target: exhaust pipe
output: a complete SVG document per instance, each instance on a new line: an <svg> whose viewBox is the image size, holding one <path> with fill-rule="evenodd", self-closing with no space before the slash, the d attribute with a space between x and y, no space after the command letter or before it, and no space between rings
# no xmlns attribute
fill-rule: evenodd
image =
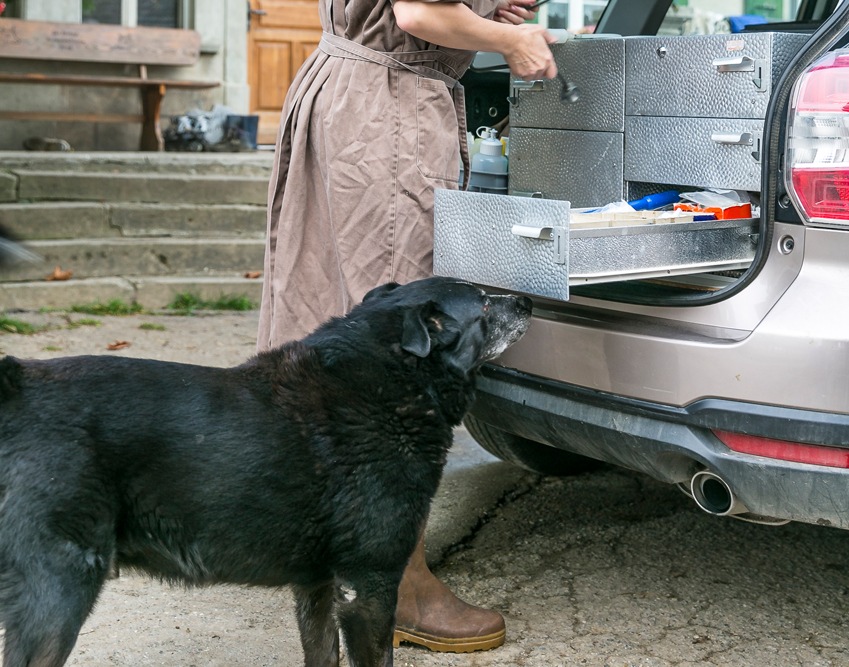
<svg viewBox="0 0 849 667"><path fill-rule="evenodd" d="M718 516L728 516L748 513L748 510L743 503L738 500L727 483L720 477L714 473L704 470L693 475L690 484L691 496L699 507L707 513Z"/></svg>

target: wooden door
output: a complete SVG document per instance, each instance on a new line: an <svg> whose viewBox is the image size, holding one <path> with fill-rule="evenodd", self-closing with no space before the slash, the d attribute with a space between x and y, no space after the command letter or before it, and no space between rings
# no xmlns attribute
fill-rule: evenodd
<svg viewBox="0 0 849 667"><path fill-rule="evenodd" d="M282 105L287 91L299 67L316 48L321 36L321 29L318 12L318 0L249 0L251 10L248 51L248 78L251 89L251 113L259 116L258 144L273 144L276 138Z"/></svg>

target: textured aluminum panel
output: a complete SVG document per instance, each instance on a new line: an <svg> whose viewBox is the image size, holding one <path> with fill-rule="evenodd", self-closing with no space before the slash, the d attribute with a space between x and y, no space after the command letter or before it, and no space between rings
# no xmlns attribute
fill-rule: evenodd
<svg viewBox="0 0 849 667"><path fill-rule="evenodd" d="M537 194L546 199L569 200L574 207L596 206L623 199L623 134L611 132L592 132L519 128L510 128L509 193L519 195Z"/></svg>
<svg viewBox="0 0 849 667"><path fill-rule="evenodd" d="M754 220L683 222L598 229L582 229L576 224L570 228L570 284L609 282L638 277L652 277L683 274L745 266L753 260L755 248L753 236L756 231Z"/></svg>
<svg viewBox="0 0 849 667"><path fill-rule="evenodd" d="M617 281L654 276L678 275L743 267L754 257L756 221L750 220L660 223L613 227L587 227L574 221L568 202L437 189L435 199L434 274L461 278L480 284L562 300L568 299L569 285ZM559 264L553 242L547 233L539 233L540 238L530 238L516 234L515 225L531 231L559 228L566 234L567 251Z"/></svg>
<svg viewBox="0 0 849 667"><path fill-rule="evenodd" d="M568 257L565 264L556 263L552 241L517 236L512 233L513 225L539 228L558 227L568 234L569 202L437 189L435 193L434 226L434 273L510 290L564 300L568 299Z"/></svg>
<svg viewBox="0 0 849 667"><path fill-rule="evenodd" d="M618 36L600 35L575 38L551 47L559 71L567 82L576 87L577 99L573 102L561 101L562 82L558 79L540 81L531 90L519 88L529 85L511 77L511 96L516 99L510 110L511 128L522 127L616 132L622 132L624 125L624 39Z"/></svg>
<svg viewBox="0 0 849 667"><path fill-rule="evenodd" d="M759 160L760 141L764 121L749 119L647 117L634 116L626 118L626 140L624 152L624 173L626 181L640 181L680 185L750 190L760 190L761 164ZM752 145L740 145L716 142L712 137L722 135L721 139L728 140L748 132L752 137Z"/></svg>
<svg viewBox="0 0 849 667"><path fill-rule="evenodd" d="M625 58L626 76L625 115L745 118L764 118L772 87L790 60L810 37L803 33L764 33L650 37L630 37L625 39ZM746 58L751 60L754 71L732 71L738 67L731 59ZM748 60L740 65L747 68Z"/></svg>

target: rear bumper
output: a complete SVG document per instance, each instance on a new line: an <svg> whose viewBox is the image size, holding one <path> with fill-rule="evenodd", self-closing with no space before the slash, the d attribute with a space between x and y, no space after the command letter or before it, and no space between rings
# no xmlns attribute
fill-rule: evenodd
<svg viewBox="0 0 849 667"><path fill-rule="evenodd" d="M783 461L738 453L729 449L712 434L712 428L795 441L849 447L849 416L723 400L703 400L682 408L630 399L548 380L510 369L489 365L482 370L478 383L478 398L471 411L476 417L501 429L546 444L638 471L670 483L688 483L694 473L705 468L719 475L752 513L783 519L849 528L849 470Z"/></svg>

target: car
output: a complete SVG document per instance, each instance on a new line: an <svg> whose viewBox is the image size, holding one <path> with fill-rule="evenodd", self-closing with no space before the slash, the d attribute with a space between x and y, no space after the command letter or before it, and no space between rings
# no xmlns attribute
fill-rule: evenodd
<svg viewBox="0 0 849 667"><path fill-rule="evenodd" d="M751 256L743 266L681 275L657 275L591 283L570 279L568 298L527 290L534 302L533 323L523 339L480 373L475 404L465 422L470 434L495 456L537 473L562 475L589 469L603 461L679 486L706 513L774 524L797 521L849 529L849 47L849 2L801 2L795 16L782 23L748 26L737 36L744 41L753 31L777 30L797 36L785 67L772 79L761 134L748 141L753 157L759 160L759 185L747 190L758 213L750 223ZM610 0L597 22L596 32L651 36L670 23L669 1ZM662 185L680 190L711 186L709 182L693 182L687 151L669 151L665 166L673 178ZM472 269L470 280L497 288L523 292ZM513 170L518 140L511 113L511 195L517 195ZM672 50L678 40L691 39L666 32L663 38ZM596 187L588 172L570 185ZM551 175L540 167L533 178L543 181ZM666 54L666 46L655 49L659 58Z"/></svg>

